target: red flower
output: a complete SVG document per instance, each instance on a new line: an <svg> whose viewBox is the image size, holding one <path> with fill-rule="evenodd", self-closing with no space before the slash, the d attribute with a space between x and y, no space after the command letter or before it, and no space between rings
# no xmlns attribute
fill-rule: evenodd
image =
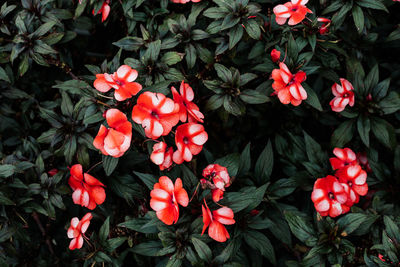
<svg viewBox="0 0 400 267"><path fill-rule="evenodd" d="M347 200L347 195L344 188L342 184L340 184L336 177L329 175L326 177L317 179L314 186L311 198L314 203L315 208L321 216L327 216L334 217L338 216L343 213L343 209L346 209L343 204L345 204Z"/></svg>
<svg viewBox="0 0 400 267"><path fill-rule="evenodd" d="M347 165L351 164L356 163L356 155L351 149L347 148L342 148L344 149L339 148L335 148L333 151L333 152L336 157L337 158L334 157L329 159L333 170L336 170L342 168Z"/></svg>
<svg viewBox="0 0 400 267"><path fill-rule="evenodd" d="M102 22L104 22L107 18L110 12L109 0L105 0L107 1L104 1L101 8L100 9L97 14L102 14ZM95 15L95 10L92 11L93 15Z"/></svg>
<svg viewBox="0 0 400 267"><path fill-rule="evenodd" d="M321 27L319 29L319 33L322 35L324 35L328 33L329 32L329 28L331 21L331 20L326 18L320 17L317 20L318 22L322 22L323 23Z"/></svg>
<svg viewBox="0 0 400 267"><path fill-rule="evenodd" d="M132 136L132 125L127 119L126 115L117 109L110 109L106 111L105 115L108 125L112 128L107 128L103 125L101 125L98 133L93 142L93 145L98 149L105 155L109 155L113 157L120 157L129 149Z"/></svg>
<svg viewBox="0 0 400 267"><path fill-rule="evenodd" d="M277 94L279 99L283 104L287 104L291 103L292 105L297 106L304 100L307 99L307 93L300 83L304 82L306 79L306 72L300 71L294 75L290 72L286 65L283 62L279 64L280 69L274 69L272 72L272 78L275 82L271 85Z"/></svg>
<svg viewBox="0 0 400 267"><path fill-rule="evenodd" d="M348 202L345 204L351 206L351 203L359 203L359 196L365 196L368 191L368 186L366 182L367 176L366 172L362 169L360 165L356 164L352 165L348 165L338 170L335 174L338 178L340 183L348 184L350 191Z"/></svg>
<svg viewBox="0 0 400 267"><path fill-rule="evenodd" d="M153 145L153 151L150 157L151 161L157 165L159 165L160 170L168 169L172 164L172 159L173 151L172 147L168 148L167 149L167 144L163 142L160 142Z"/></svg>
<svg viewBox="0 0 400 267"><path fill-rule="evenodd" d="M78 164L74 164L70 169L70 177L68 182L74 192L73 191L72 198L74 203L89 208L87 209L93 210L97 205L101 205L105 200L106 196L104 188L104 184L92 176L84 172L83 174L82 165Z"/></svg>
<svg viewBox="0 0 400 267"><path fill-rule="evenodd" d="M54 168L50 170L49 169L48 173L51 177L57 174L58 173L58 169Z"/></svg>
<svg viewBox="0 0 400 267"><path fill-rule="evenodd" d="M226 168L217 164L209 164L203 171L202 175L209 180L212 180L213 184L210 184L209 188L210 187L212 191L212 197L214 202L217 202L223 198L223 194L225 190L226 187L229 187L230 183L230 178L228 172Z"/></svg>
<svg viewBox="0 0 400 267"><path fill-rule="evenodd" d="M194 93L192 89L189 85L189 84L183 82L182 80L180 87L180 95L177 91L173 86L171 89L173 96L174 101L179 104L179 117L182 123L187 121L191 122L203 122L204 116L199 110L198 106L195 104L191 102L194 98Z"/></svg>
<svg viewBox="0 0 400 267"><path fill-rule="evenodd" d="M87 213L80 221L77 217L72 218L71 220L71 224L67 232L68 237L72 239L70 243L69 248L70 250L79 249L83 246L83 236L90 224L90 220L92 219L92 215L91 213Z"/></svg>
<svg viewBox="0 0 400 267"><path fill-rule="evenodd" d="M103 92L108 92L112 88L116 89L115 90L114 96L116 100L121 101L128 99L135 95L142 89L142 85L138 83L134 82L138 76L138 72L134 69L127 65L121 65L118 69L114 74L110 74L106 73L102 74L97 74L96 77L97 78L94 82L94 86L98 91Z"/></svg>
<svg viewBox="0 0 400 267"><path fill-rule="evenodd" d="M202 205L203 224L202 236L208 226L208 235L213 239L219 242L225 242L230 236L224 225L231 225L235 223L235 220L233 219L234 215L233 211L227 207L223 207L211 212L207 205L206 201L204 199L204 205Z"/></svg>
<svg viewBox="0 0 400 267"><path fill-rule="evenodd" d="M132 114L132 120L137 123L142 125L145 130L146 136L152 139L156 139L162 136L168 135L172 128L178 123L179 119L179 104L176 103L171 99L160 93L145 92L138 97L137 104L133 107Z"/></svg>
<svg viewBox="0 0 400 267"><path fill-rule="evenodd" d="M339 84L335 83L332 87L332 92L335 97L330 102L331 107L332 111L339 112L343 111L348 103L351 107L354 105L355 100L353 91L354 89L351 83L345 79L344 78L340 78L341 83L341 87Z"/></svg>
<svg viewBox="0 0 400 267"><path fill-rule="evenodd" d="M273 62L278 62L280 58L281 54L281 52L276 49L273 49L271 52L271 58Z"/></svg>
<svg viewBox="0 0 400 267"><path fill-rule="evenodd" d="M173 157L173 161L178 164L180 164L184 161L190 162L192 160L192 156L200 153L203 147L203 144L208 140L208 135L205 131L203 125L194 123L186 123L177 127L176 131L175 140L176 145L178 150L174 152Z"/></svg>
<svg viewBox="0 0 400 267"><path fill-rule="evenodd" d="M290 18L288 24L291 25L295 25L301 22L305 17L307 13L311 13L313 12L304 5L307 4L308 0L291 0L291 2L288 2L283 5L279 5L275 7L274 7L273 11L276 16L276 20L277 24L282 25L285 23L288 18Z"/></svg>
<svg viewBox="0 0 400 267"><path fill-rule="evenodd" d="M151 208L156 211L157 217L163 222L168 225L170 225L177 222L179 218L179 209L178 204L184 207L188 206L189 200L186 190L182 186L182 180L178 177L175 182L175 187L171 180L171 179L166 176L159 177L159 183L154 184L154 188L150 194L151 198L150 203Z"/></svg>
<svg viewBox="0 0 400 267"><path fill-rule="evenodd" d="M364 169L367 173L372 172L372 168L371 170L370 165L367 156L365 152L360 152L356 154L358 164Z"/></svg>

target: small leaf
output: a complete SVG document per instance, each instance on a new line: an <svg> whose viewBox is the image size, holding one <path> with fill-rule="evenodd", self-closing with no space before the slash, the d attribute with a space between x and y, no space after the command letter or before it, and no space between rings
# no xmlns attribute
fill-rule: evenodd
<svg viewBox="0 0 400 267"><path fill-rule="evenodd" d="M348 120L339 125L334 132L331 138L331 146L336 147L342 147L351 140L353 136L354 124L354 120Z"/></svg>
<svg viewBox="0 0 400 267"><path fill-rule="evenodd" d="M99 236L100 242L104 243L107 239L110 231L110 217L107 217L103 224L100 228L99 232Z"/></svg>
<svg viewBox="0 0 400 267"><path fill-rule="evenodd" d="M208 245L199 239L192 237L192 242L195 249L200 258L201 259L208 263L211 262L212 258L212 252Z"/></svg>
<svg viewBox="0 0 400 267"><path fill-rule="evenodd" d="M252 230L249 230L244 233L244 239L247 244L252 248L257 250L273 264L275 265L276 264L276 260L274 250L272 245L268 238L263 234L261 232Z"/></svg>
<svg viewBox="0 0 400 267"><path fill-rule="evenodd" d="M370 120L367 116L363 115L360 115L357 121L357 128L361 139L366 146L369 147L369 135L371 127L370 126Z"/></svg>
<svg viewBox="0 0 400 267"><path fill-rule="evenodd" d="M355 25L356 28L358 33L360 34L363 30L364 26L364 15L362 9L357 5L353 5L352 12L353 18Z"/></svg>
<svg viewBox="0 0 400 267"><path fill-rule="evenodd" d="M153 190L154 184L158 182L157 178L153 175L151 174L147 174L133 171L134 174L139 177L148 188L149 190Z"/></svg>
<svg viewBox="0 0 400 267"><path fill-rule="evenodd" d="M103 168L107 176L110 176L114 171L118 164L119 158L116 158L111 156L107 156L103 155Z"/></svg>
<svg viewBox="0 0 400 267"><path fill-rule="evenodd" d="M257 160L255 167L255 177L256 183L260 185L265 183L269 181L270 175L271 175L274 161L274 157L271 142L269 139L268 143L262 152Z"/></svg>

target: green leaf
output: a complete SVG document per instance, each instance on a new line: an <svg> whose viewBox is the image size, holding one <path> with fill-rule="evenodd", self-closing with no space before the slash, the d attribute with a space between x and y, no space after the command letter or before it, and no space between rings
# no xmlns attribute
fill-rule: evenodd
<svg viewBox="0 0 400 267"><path fill-rule="evenodd" d="M350 234L356 230L368 219L369 215L365 214L357 213L349 213L342 217L337 221L337 223L342 231L343 231L342 235L346 234Z"/></svg>
<svg viewBox="0 0 400 267"><path fill-rule="evenodd" d="M390 82L390 78L388 78L376 85L372 91L373 100L374 99L379 100L386 96L389 88Z"/></svg>
<svg viewBox="0 0 400 267"><path fill-rule="evenodd" d="M378 84L379 80L379 68L377 63L370 71L366 78L365 77L364 83L365 87L367 90L371 90Z"/></svg>
<svg viewBox="0 0 400 267"><path fill-rule="evenodd" d="M296 191L297 183L292 179L282 178L284 179L280 179L273 184L268 188L268 191L271 192L270 195L270 197L275 198L281 198L291 194L292 193L293 193L295 189Z"/></svg>
<svg viewBox="0 0 400 267"><path fill-rule="evenodd" d="M40 37L46 34L56 23L55 21L48 21L40 26L36 31L29 35L31 38L35 38Z"/></svg>
<svg viewBox="0 0 400 267"><path fill-rule="evenodd" d="M225 95L223 105L225 110L229 113L235 116L240 116L242 113L242 111L240 107L235 100L232 100L231 96Z"/></svg>
<svg viewBox="0 0 400 267"><path fill-rule="evenodd" d="M369 135L371 127L370 124L370 118L364 115L360 115L357 121L357 128L361 139L366 146L369 147Z"/></svg>
<svg viewBox="0 0 400 267"><path fill-rule="evenodd" d="M124 243L127 239L127 237L115 237L117 238L112 238L108 240L107 239L107 244L106 248L109 253L111 253Z"/></svg>
<svg viewBox="0 0 400 267"><path fill-rule="evenodd" d="M362 30L363 32L364 24L364 15L362 9L357 5L353 5L352 12L353 18L355 25L356 28L358 33L361 34Z"/></svg>
<svg viewBox="0 0 400 267"><path fill-rule="evenodd" d="M214 64L214 66L217 73L218 77L224 81L225 82L231 82L232 80L232 74L230 70L224 66L218 63Z"/></svg>
<svg viewBox="0 0 400 267"><path fill-rule="evenodd" d="M400 108L400 94L394 91L390 91L388 95L379 102L379 106L385 115L390 114L397 112Z"/></svg>
<svg viewBox="0 0 400 267"><path fill-rule="evenodd" d="M392 125L385 120L376 117L372 117L371 120L371 127L372 131L375 136L382 144L391 149L395 147L396 143L396 138L395 131Z"/></svg>
<svg viewBox="0 0 400 267"><path fill-rule="evenodd" d="M258 21L254 19L248 19L244 24L245 29L248 34L252 39L259 40L261 35L260 25L256 22Z"/></svg>
<svg viewBox="0 0 400 267"><path fill-rule="evenodd" d="M202 30L196 29L194 30L193 30L191 34L192 34L192 39L196 41L208 38L211 36L206 32Z"/></svg>
<svg viewBox="0 0 400 267"><path fill-rule="evenodd" d="M64 154L67 164L71 164L74 156L76 152L77 146L77 142L76 137L77 136L73 135L71 137L66 140L66 142L63 147L64 149Z"/></svg>
<svg viewBox="0 0 400 267"><path fill-rule="evenodd" d="M147 174L133 171L134 174L139 177L148 188L149 190L153 190L154 184L158 182L157 178L153 175L151 174Z"/></svg>
<svg viewBox="0 0 400 267"><path fill-rule="evenodd" d="M274 157L272 148L271 141L269 140L266 146L260 155L256 162L254 176L255 174L255 179L256 183L260 185L265 183L268 182L273 169Z"/></svg>
<svg viewBox="0 0 400 267"><path fill-rule="evenodd" d="M191 69L195 65L196 61L196 57L197 55L195 47L191 44L188 44L185 48L185 56L188 68Z"/></svg>
<svg viewBox="0 0 400 267"><path fill-rule="evenodd" d="M276 260L274 250L272 245L268 238L263 234L261 232L252 230L249 230L245 232L243 236L246 243L252 248L256 250L257 250L273 264L275 265L276 264Z"/></svg>
<svg viewBox="0 0 400 267"><path fill-rule="evenodd" d="M351 140L353 136L354 124L354 120L347 120L338 126L334 132L331 138L331 146L334 147L342 147Z"/></svg>
<svg viewBox="0 0 400 267"><path fill-rule="evenodd" d="M207 110L213 110L217 109L223 105L224 100L224 96L222 95L214 94L216 95L211 96L209 100L207 102L205 108Z"/></svg>
<svg viewBox="0 0 400 267"><path fill-rule="evenodd" d="M235 27L231 28L228 34L229 36L229 49L231 50L241 39L243 35L243 27L240 25L236 25Z"/></svg>
<svg viewBox="0 0 400 267"><path fill-rule="evenodd" d="M177 52L173 51L165 53L162 57L161 60L161 61L168 65L173 65L181 61L183 57Z"/></svg>
<svg viewBox="0 0 400 267"><path fill-rule="evenodd" d="M226 16L225 16L221 26L221 31L227 29L228 29L234 26L240 22L240 17L236 17L231 13Z"/></svg>
<svg viewBox="0 0 400 267"><path fill-rule="evenodd" d="M0 66L0 80L3 80L9 83L11 83L11 81L7 74L5 70Z"/></svg>
<svg viewBox="0 0 400 267"><path fill-rule="evenodd" d="M364 7L373 9L382 10L388 13L390 13L389 12L383 3L379 0L358 0L356 1L357 5Z"/></svg>
<svg viewBox="0 0 400 267"><path fill-rule="evenodd" d="M160 251L163 247L160 241L146 241L148 242L143 242L133 247L131 250L134 253L145 256L157 256L159 249Z"/></svg>
<svg viewBox="0 0 400 267"><path fill-rule="evenodd" d="M72 116L74 107L71 100L69 96L66 92L61 92L62 97L61 108L62 114L66 116Z"/></svg>
<svg viewBox="0 0 400 267"><path fill-rule="evenodd" d="M192 240L191 238L194 247L199 257L204 261L208 263L211 262L212 258L212 252L208 245L199 239L192 237Z"/></svg>
<svg viewBox="0 0 400 267"><path fill-rule="evenodd" d="M15 203L10 199L3 194L4 193L0 191L0 205L15 205Z"/></svg>
<svg viewBox="0 0 400 267"><path fill-rule="evenodd" d="M155 216L152 220L147 214L145 217L140 217L129 220L122 223L118 224L118 226L127 228L134 231L146 234L150 234L157 233L160 231L157 228L157 224L160 220L156 217Z"/></svg>
<svg viewBox="0 0 400 267"><path fill-rule="evenodd" d="M127 51L136 51L141 47L143 46L145 42L144 41L142 38L137 37L133 37L127 36L129 37L124 37L124 38L116 42L113 42L112 44Z"/></svg>
<svg viewBox="0 0 400 267"><path fill-rule="evenodd" d="M100 228L99 232L99 236L100 242L104 243L107 239L110 231L110 217L107 217L103 224Z"/></svg>
<svg viewBox="0 0 400 267"><path fill-rule="evenodd" d="M214 7L210 7L212 8L209 8L203 12L203 15L206 17L214 19L221 19L225 17L227 13L226 12L226 11L220 8Z"/></svg>
<svg viewBox="0 0 400 267"><path fill-rule="evenodd" d="M14 174L15 170L16 169L14 165L8 164L3 164L1 165L0 166L0 176L1 178L5 178L9 177Z"/></svg>
<svg viewBox="0 0 400 267"><path fill-rule="evenodd" d="M385 215L383 219L384 219L385 228L387 233L389 237L397 243L399 243L400 241L400 233L398 225L396 225L392 219L386 215Z"/></svg>
<svg viewBox="0 0 400 267"><path fill-rule="evenodd" d="M116 168L118 164L119 158L117 158L109 156L104 155L102 156L103 160L103 168L105 172L106 175L109 176L113 173Z"/></svg>
<svg viewBox="0 0 400 267"><path fill-rule="evenodd" d="M297 44L292 34L289 35L288 46L288 56L294 61L292 62L296 62L297 60L298 55L299 51Z"/></svg>
<svg viewBox="0 0 400 267"><path fill-rule="evenodd" d="M252 144L248 143L245 148L242 152L240 156L238 171L238 176L244 175L245 174L250 170L251 166L251 160L250 149L251 145Z"/></svg>
<svg viewBox="0 0 400 267"><path fill-rule="evenodd" d="M162 41L158 40L150 43L147 50L146 51L144 55L145 60L149 59L153 62L155 62L157 59L159 55L161 47L161 42Z"/></svg>
<svg viewBox="0 0 400 267"><path fill-rule="evenodd" d="M248 89L243 91L242 91L240 95L239 96L242 101L249 104L260 104L265 103L270 101L269 97L255 90Z"/></svg>
<svg viewBox="0 0 400 267"><path fill-rule="evenodd" d="M285 211L284 214L285 218L287 221L291 230L291 231L297 238L308 246L315 246L317 243L318 239L317 239L315 230L310 226L312 225L304 216L300 216L290 211Z"/></svg>
<svg viewBox="0 0 400 267"><path fill-rule="evenodd" d="M305 132L303 131L305 143L306 146L305 149L309 160L314 163L319 163L323 164L327 159L326 154L323 152L321 147L319 143L317 142L310 136Z"/></svg>
<svg viewBox="0 0 400 267"><path fill-rule="evenodd" d="M323 111L321 104L317 95L313 89L309 86L307 84L303 83L303 86L307 93L307 99L304 101L307 103L311 106L318 110L319 111Z"/></svg>

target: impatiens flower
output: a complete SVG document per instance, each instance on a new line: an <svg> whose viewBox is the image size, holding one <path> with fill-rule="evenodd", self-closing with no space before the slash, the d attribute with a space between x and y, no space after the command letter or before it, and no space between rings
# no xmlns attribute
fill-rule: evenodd
<svg viewBox="0 0 400 267"><path fill-rule="evenodd" d="M336 112L340 112L344 110L347 104L352 107L354 105L355 99L353 89L354 91L354 89L351 83L345 79L344 78L340 78L341 86L339 84L335 83L332 87L332 92L335 97L335 98L330 101L331 109Z"/></svg>
<svg viewBox="0 0 400 267"><path fill-rule="evenodd" d="M132 114L132 120L137 123L142 125L145 131L146 136L152 139L156 139L162 136L168 135L172 128L178 123L179 119L179 104L175 103L172 99L166 97L164 94L160 93L145 92L138 97L137 104L133 107Z"/></svg>
<svg viewBox="0 0 400 267"><path fill-rule="evenodd" d="M372 170L369 163L367 156L365 152L360 152L356 154L358 164L368 173L373 171Z"/></svg>
<svg viewBox="0 0 400 267"><path fill-rule="evenodd" d="M347 200L347 195L343 186L334 176L329 175L326 177L317 179L314 186L311 198L314 203L315 208L321 216L327 216L334 217L338 216L343 213L343 205Z"/></svg>
<svg viewBox="0 0 400 267"><path fill-rule="evenodd" d="M170 0L174 3L179 3L184 4L190 2L192 2L190 1L197 3L195 2L199 2L202 0Z"/></svg>
<svg viewBox="0 0 400 267"><path fill-rule="evenodd" d="M111 128L107 128L103 125L101 125L98 133L93 142L94 147L100 150L105 155L109 155L113 157L120 157L129 149L132 136L132 125L127 119L126 115L117 109L110 109L106 111L105 116L108 124Z"/></svg>
<svg viewBox="0 0 400 267"><path fill-rule="evenodd" d="M153 189L150 194L151 198L150 203L150 207L155 210L158 218L163 222L168 225L170 225L177 222L179 218L179 209L178 204L184 207L188 206L189 200L188 195L186 191L182 186L182 180L178 177L175 182L175 187L171 180L171 179L166 176L159 177L159 182L155 184Z"/></svg>
<svg viewBox="0 0 400 267"><path fill-rule="evenodd" d="M171 89L174 101L179 104L179 117L181 122L186 122L187 120L190 122L203 122L204 116L199 110L198 106L192 102L194 98L194 93L192 88L186 83L182 80L180 87L179 94L173 86Z"/></svg>
<svg viewBox="0 0 400 267"><path fill-rule="evenodd" d="M157 165L159 165L160 170L168 169L172 164L172 159L173 151L172 147L168 148L167 149L167 144L163 142L159 142L153 145L153 151L150 157L151 161Z"/></svg>
<svg viewBox="0 0 400 267"><path fill-rule="evenodd" d="M51 177L57 174L58 173L58 169L54 168L50 170L49 169L48 173Z"/></svg>
<svg viewBox="0 0 400 267"><path fill-rule="evenodd" d="M211 188L213 201L217 202L223 198L223 194L225 190L226 187L229 187L230 183L230 178L228 172L226 168L218 164L209 164L203 171L202 175L214 184L212 184L209 187Z"/></svg>
<svg viewBox="0 0 400 267"><path fill-rule="evenodd" d="M326 18L320 17L316 20L319 22L322 22L323 23L321 27L319 27L319 33L322 35L324 35L328 33L329 32L329 28L331 21L331 20Z"/></svg>
<svg viewBox="0 0 400 267"><path fill-rule="evenodd" d="M349 202L350 198L352 203L359 203L359 196L365 196L368 191L368 186L366 182L367 176L366 172L362 169L360 165L356 164L354 165L348 165L338 170L335 174L338 178L340 183L346 184L349 186L350 192L349 196L351 196L346 205L352 204Z"/></svg>
<svg viewBox="0 0 400 267"><path fill-rule="evenodd" d="M93 217L91 213L87 213L80 221L77 217L72 218L71 220L71 224L67 232L68 237L72 239L70 243L69 248L70 250L79 249L83 246L83 236L84 234L87 230L90 224L90 221Z"/></svg>
<svg viewBox="0 0 400 267"><path fill-rule="evenodd" d="M233 219L234 215L233 211L227 207L223 207L211 212L207 205L206 201L204 199L204 205L202 205L203 224L202 235L203 235L208 226L208 235L213 239L219 242L224 242L231 237L230 236L224 225L231 225L235 223L235 220Z"/></svg>
<svg viewBox="0 0 400 267"><path fill-rule="evenodd" d="M356 163L357 157L356 159L356 154L349 148L342 148L344 149L338 148L333 149L333 154L337 157L335 157L329 159L333 170L336 170L342 168L347 165L351 164Z"/></svg>
<svg viewBox="0 0 400 267"><path fill-rule="evenodd" d="M275 7L274 7L273 11L276 17L276 21L278 25L283 25L289 17L289 21L288 24L291 25L295 25L301 22L305 17L307 13L311 13L313 12L304 5L307 4L308 0L291 0L291 2L288 2L283 5L279 5Z"/></svg>
<svg viewBox="0 0 400 267"><path fill-rule="evenodd" d="M102 14L102 22L104 22L107 18L110 12L109 0L105 0L107 1L104 1L101 8L100 9L97 14ZM95 15L95 10L92 11L93 15Z"/></svg>
<svg viewBox="0 0 400 267"><path fill-rule="evenodd" d="M271 76L274 81L272 86L279 99L281 103L286 104L290 103L295 106L298 106L303 100L307 99L307 93L300 83L304 82L306 79L306 73L302 71L297 72L295 75L292 75L287 66L283 62L279 64L280 69L274 69Z"/></svg>
<svg viewBox="0 0 400 267"><path fill-rule="evenodd" d="M93 210L97 205L101 205L105 200L106 196L104 188L104 184L92 176L86 173L83 173L82 165L78 164L74 164L70 169L70 177L68 182L74 192L73 191L72 198L74 203L89 208L87 209Z"/></svg>
<svg viewBox="0 0 400 267"><path fill-rule="evenodd" d="M273 49L271 52L271 58L273 62L278 62L280 58L281 54L281 52L276 49Z"/></svg>
<svg viewBox="0 0 400 267"><path fill-rule="evenodd" d="M173 161L178 164L180 164L184 161L191 162L193 155L196 155L200 153L203 147L203 145L208 139L208 135L205 131L203 125L194 123L184 123L186 124L179 125L176 130L175 138L175 142L178 150L174 152L173 157Z"/></svg>
<svg viewBox="0 0 400 267"><path fill-rule="evenodd" d="M102 74L97 74L94 82L94 86L98 91L103 92L108 92L112 88L116 89L115 90L114 96L117 101L123 101L135 95L142 89L142 85L136 82L134 82L138 76L138 72L134 69L127 65L121 65L118 69L114 74L110 74L106 73Z"/></svg>

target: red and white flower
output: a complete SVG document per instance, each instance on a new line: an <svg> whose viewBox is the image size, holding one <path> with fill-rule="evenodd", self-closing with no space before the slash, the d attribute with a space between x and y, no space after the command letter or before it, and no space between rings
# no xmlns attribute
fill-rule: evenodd
<svg viewBox="0 0 400 267"><path fill-rule="evenodd" d="M311 197L311 198L314 203L315 208L321 216L325 216L336 217L340 215L345 211L347 211L348 207L343 205L347 202L348 197L343 186L336 177L329 175L324 178L320 178L316 180Z"/></svg>
<svg viewBox="0 0 400 267"><path fill-rule="evenodd" d="M202 174L208 181L201 182L204 184L207 184L210 189L211 189L212 193L212 198L214 202L217 202L223 198L223 194L225 190L226 187L229 187L230 183L231 183L229 175L226 167L224 167L218 164L210 164L204 169Z"/></svg>
<svg viewBox="0 0 400 267"><path fill-rule="evenodd" d="M98 14L102 14L102 22L104 22L107 18L110 12L110 8L111 9L109 5L110 1L111 0L105 0L102 5L100 9L97 13ZM95 13L95 10L93 10L92 13L93 15L97 15Z"/></svg>
<svg viewBox="0 0 400 267"><path fill-rule="evenodd" d="M97 74L94 82L94 86L98 91L103 92L108 92L112 88L116 89L115 90L114 96L117 101L123 101L135 95L142 89L142 85L136 82L134 82L138 76L138 72L134 69L127 65L121 65L118 69L114 74L110 74L106 73L102 74Z"/></svg>
<svg viewBox="0 0 400 267"><path fill-rule="evenodd" d="M70 226L67 232L67 236L72 239L70 243L69 248L70 250L79 249L83 246L83 238L84 234L87 230L90 224L90 221L93 217L91 213L87 213L80 221L77 217L72 218Z"/></svg>
<svg viewBox="0 0 400 267"><path fill-rule="evenodd" d="M219 242L224 242L231 237L230 236L224 225L231 225L235 223L233 211L227 207L223 207L218 209L211 212L207 205L206 201L204 199L204 205L202 205L203 224L202 235L203 235L208 226L208 235L213 239Z"/></svg>
<svg viewBox="0 0 400 267"><path fill-rule="evenodd" d="M343 184L348 184L350 192L348 195L350 196L346 205L350 205L352 203L359 203L359 196L365 196L368 192L368 185L366 182L367 177L367 173L363 170L360 165L357 164L353 165L348 165L338 170L335 174L338 178L339 182Z"/></svg>
<svg viewBox="0 0 400 267"><path fill-rule="evenodd" d="M312 13L312 11L305 6L307 4L308 0L292 0L289 2L285 3L285 4L274 7L273 11L276 17L276 20L277 24L281 25L285 24L286 21L289 17L289 21L288 24L291 25L295 25L303 21L307 13Z"/></svg>
<svg viewBox="0 0 400 267"><path fill-rule="evenodd" d="M189 200L188 195L185 189L183 188L181 179L177 178L174 185L171 180L171 179L166 176L159 177L159 182L155 184L153 189L150 194L151 198L150 203L150 207L155 210L158 218L163 222L168 225L170 225L177 222L179 218L179 208L178 204L184 207L188 206Z"/></svg>
<svg viewBox="0 0 400 267"><path fill-rule="evenodd" d="M174 3L179 3L183 4L191 2L195 2L196 3L202 1L200 0L170 0Z"/></svg>
<svg viewBox="0 0 400 267"><path fill-rule="evenodd" d="M180 164L184 161L191 162L193 155L196 155L200 153L203 147L203 145L208 139L208 135L205 131L203 125L194 123L187 123L180 125L176 128L175 141L178 150L174 152L173 157L173 161L178 164Z"/></svg>
<svg viewBox="0 0 400 267"><path fill-rule="evenodd" d="M78 164L74 164L70 169L70 177L68 182L74 192L73 191L72 198L74 203L88 208L88 209L92 210L97 206L95 205L100 205L105 201L106 195L104 188L104 184L89 174L83 172L82 165Z"/></svg>
<svg viewBox="0 0 400 267"><path fill-rule="evenodd" d="M274 69L271 76L274 81L272 86L279 99L281 103L286 104L290 103L295 106L301 105L302 100L307 99L307 93L300 83L304 82L306 79L306 72L300 71L293 75L288 68L284 62L279 64L280 69Z"/></svg>
<svg viewBox="0 0 400 267"><path fill-rule="evenodd" d="M332 92L335 97L330 101L330 104L332 111L339 112L343 111L347 105L348 105L352 107L354 105L355 101L354 93L353 91L354 89L351 83L347 80L343 78L340 78L341 85L340 85L336 83L332 86Z"/></svg>
<svg viewBox="0 0 400 267"><path fill-rule="evenodd" d="M344 149L338 148L334 148L333 153L336 157L333 157L329 159L333 170L336 170L344 167L347 165L351 164L355 164L357 159L356 154L349 148L342 148Z"/></svg>
<svg viewBox="0 0 400 267"><path fill-rule="evenodd" d="M109 155L113 157L120 157L129 149L131 141L132 135L132 125L127 119L126 115L117 109L110 109L106 111L105 116L108 124L111 128L107 128L103 125L101 125L98 133L93 142L94 147L98 149L105 155Z"/></svg>
<svg viewBox="0 0 400 267"><path fill-rule="evenodd" d="M173 151L172 147L167 148L167 144L164 142L159 142L153 145L153 151L150 157L151 161L157 165L159 165L160 170L168 169L172 164L173 163L172 159Z"/></svg>
<svg viewBox="0 0 400 267"><path fill-rule="evenodd" d="M162 93L155 93L147 91L140 95L137 101L137 104L133 107L132 114L132 120L137 123L142 125L145 131L146 136L152 139L156 139L162 136L168 135L172 128L178 123L179 119L179 104L175 103L172 99L168 98Z"/></svg>
<svg viewBox="0 0 400 267"><path fill-rule="evenodd" d="M175 88L176 87L171 87L172 92L174 101L179 104L179 117L181 122L203 122L204 116L199 110L198 106L192 102L194 98L194 93L192 88L186 83L183 80L180 85L179 94Z"/></svg>

